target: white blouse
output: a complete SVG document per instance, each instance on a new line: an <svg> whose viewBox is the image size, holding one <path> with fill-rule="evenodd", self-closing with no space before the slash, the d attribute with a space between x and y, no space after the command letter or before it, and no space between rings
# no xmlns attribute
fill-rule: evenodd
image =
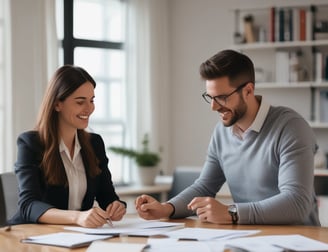
<svg viewBox="0 0 328 252"><path fill-rule="evenodd" d="M71 159L70 152L67 147L64 143L62 139L61 139L59 147L60 154L64 165L68 181L69 191L69 195L68 210L81 210L82 202L86 192L87 188L87 183L86 178L85 169L80 151L81 147L76 133L75 138L75 143L73 159Z"/></svg>

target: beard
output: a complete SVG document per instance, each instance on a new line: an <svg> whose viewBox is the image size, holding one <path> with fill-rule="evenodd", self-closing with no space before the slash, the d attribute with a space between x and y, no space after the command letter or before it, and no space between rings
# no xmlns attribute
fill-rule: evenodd
<svg viewBox="0 0 328 252"><path fill-rule="evenodd" d="M235 108L231 109L230 109L226 107L221 108L217 111L220 113L224 112L222 111L228 112L231 114L231 118L226 120L222 119L222 122L225 127L229 127L233 125L237 122L242 118L243 118L246 113L247 109L247 105L244 100L242 96L240 94L240 97L239 102Z"/></svg>

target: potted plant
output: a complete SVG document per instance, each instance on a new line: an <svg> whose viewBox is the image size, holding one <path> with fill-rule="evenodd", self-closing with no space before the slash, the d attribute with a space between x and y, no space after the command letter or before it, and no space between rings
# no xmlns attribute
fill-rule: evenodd
<svg viewBox="0 0 328 252"><path fill-rule="evenodd" d="M155 178L157 174L157 166L158 164L161 160L160 156L158 153L149 151L149 141L148 134L145 134L142 141L142 145L143 147L141 151L134 150L129 148L119 147L109 147L109 150L117 154L120 154L127 157L134 159L139 168L138 170L141 184L148 185L154 184Z"/></svg>

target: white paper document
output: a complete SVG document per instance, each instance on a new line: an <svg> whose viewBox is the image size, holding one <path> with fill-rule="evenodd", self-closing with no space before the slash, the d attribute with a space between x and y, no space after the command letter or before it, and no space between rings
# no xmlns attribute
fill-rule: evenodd
<svg viewBox="0 0 328 252"><path fill-rule="evenodd" d="M144 252L179 252L183 251L194 252L224 252L224 242L222 241L215 241L217 242L209 241L180 241L177 239L171 238L167 238L159 239L149 238L147 243L149 246L144 249Z"/></svg>
<svg viewBox="0 0 328 252"><path fill-rule="evenodd" d="M172 231L171 231L164 234L168 236L171 238L176 238L182 240L194 240L203 241L216 239L214 240L220 240L218 239L224 240L241 237L255 234L261 231L257 230L232 230L220 229L198 228L184 228Z"/></svg>
<svg viewBox="0 0 328 252"><path fill-rule="evenodd" d="M77 226L71 227L65 227L66 230L74 231L83 233L88 234L95 234L102 235L106 234L113 235L119 235L124 234L129 235L137 235L143 233L139 236L148 236L165 232L173 229L180 228L184 227L184 223L165 222L161 221L148 221L138 218L134 218L132 219L128 219L118 222L113 222L114 227L110 227L109 225L105 224L104 226L97 228L91 228L75 227Z"/></svg>
<svg viewBox="0 0 328 252"><path fill-rule="evenodd" d="M96 235L92 235L77 233L62 232L58 232L58 233L49 234L36 236L31 236L25 239L22 239L21 242L25 243L29 243L45 245L57 246L62 247L73 248L87 246L92 242L96 240L101 240L106 239L112 237L111 235L101 235L103 236Z"/></svg>
<svg viewBox="0 0 328 252"><path fill-rule="evenodd" d="M99 241L95 241L90 245L86 251L87 252L95 252L110 251L114 252L118 251L125 252L142 252L146 246L146 244L132 243L121 243L111 242Z"/></svg>
<svg viewBox="0 0 328 252"><path fill-rule="evenodd" d="M288 251L301 252L313 252L328 251L328 244L300 235L274 235L270 236L263 236L247 237L231 239L217 239L198 241L200 240L184 240L182 241L177 238L165 238L159 239L149 238L147 243L149 246L143 251L148 252L167 252L165 251L176 252L184 251L193 252L223 252L227 249L232 249L233 251L262 252L284 252Z"/></svg>
<svg viewBox="0 0 328 252"><path fill-rule="evenodd" d="M230 240L226 243L226 247L231 247L243 249L247 251L254 252L267 251L271 252L288 251L308 252L315 251L328 251L328 244L300 235L272 235L270 236L259 236L247 238L242 238Z"/></svg>

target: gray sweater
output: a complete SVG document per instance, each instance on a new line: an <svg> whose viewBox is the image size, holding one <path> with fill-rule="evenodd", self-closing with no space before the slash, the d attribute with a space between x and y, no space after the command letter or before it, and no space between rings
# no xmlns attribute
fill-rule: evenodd
<svg viewBox="0 0 328 252"><path fill-rule="evenodd" d="M226 127L220 122L216 125L209 145L207 157L200 176L194 184L169 201L175 206L175 211L172 217L177 218L189 216L193 213L186 208L187 204L196 196L207 196L214 197L226 180L233 198L238 210L239 224L285 224L320 225L316 200L313 186L314 156L317 147L314 133L306 121L298 114L290 108L269 106L263 102L254 122L260 125L257 130L250 129L242 139L232 133L232 127ZM267 105L267 110L263 109Z"/></svg>

